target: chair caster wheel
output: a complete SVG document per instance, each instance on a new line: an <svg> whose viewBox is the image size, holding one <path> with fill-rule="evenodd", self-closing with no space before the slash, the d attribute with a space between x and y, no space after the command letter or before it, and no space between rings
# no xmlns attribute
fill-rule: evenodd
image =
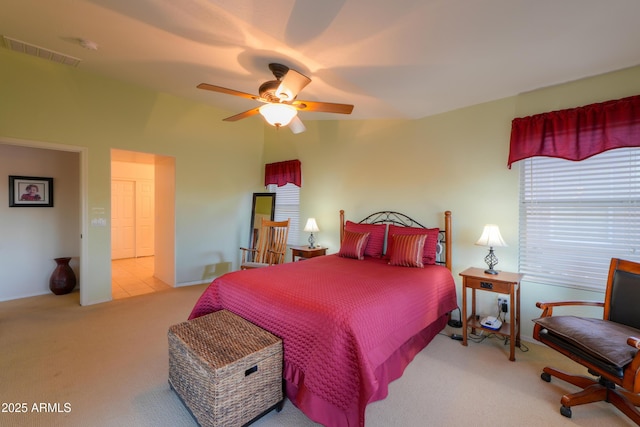
<svg viewBox="0 0 640 427"><path fill-rule="evenodd" d="M551 375L545 372L544 371L541 375L541 379L546 382L550 382L551 380Z"/></svg>
<svg viewBox="0 0 640 427"><path fill-rule="evenodd" d="M564 417L571 418L572 416L572 412L570 407L562 406L561 405L560 411L561 415L566 416Z"/></svg>

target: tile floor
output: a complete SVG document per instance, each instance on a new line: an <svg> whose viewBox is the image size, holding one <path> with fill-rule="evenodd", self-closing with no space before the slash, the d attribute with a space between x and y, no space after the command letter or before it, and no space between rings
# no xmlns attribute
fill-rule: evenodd
<svg viewBox="0 0 640 427"><path fill-rule="evenodd" d="M159 291L168 289L171 287L153 276L154 266L154 256L146 257L112 260L112 293L113 299L120 299Z"/></svg>

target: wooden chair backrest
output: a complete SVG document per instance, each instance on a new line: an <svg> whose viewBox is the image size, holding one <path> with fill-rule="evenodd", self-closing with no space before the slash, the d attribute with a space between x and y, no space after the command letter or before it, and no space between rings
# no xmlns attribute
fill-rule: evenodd
<svg viewBox="0 0 640 427"><path fill-rule="evenodd" d="M271 221L263 218L259 232L257 243L255 248L257 252L253 262L269 264L280 264L284 262L290 221L288 218L286 221Z"/></svg>
<svg viewBox="0 0 640 427"><path fill-rule="evenodd" d="M603 318L617 323L621 323L635 328L640 330L640 310L637 309L640 302L640 263L614 258L611 261L605 298Z"/></svg>

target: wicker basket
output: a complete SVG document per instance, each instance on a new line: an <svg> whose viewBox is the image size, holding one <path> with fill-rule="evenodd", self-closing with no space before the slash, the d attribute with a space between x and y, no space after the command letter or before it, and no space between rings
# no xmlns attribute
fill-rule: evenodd
<svg viewBox="0 0 640 427"><path fill-rule="evenodd" d="M240 426L249 423L274 408L281 409L283 400L282 365L282 340L225 309L199 318L171 326L168 331L169 353L169 384L176 392L201 426Z"/></svg>

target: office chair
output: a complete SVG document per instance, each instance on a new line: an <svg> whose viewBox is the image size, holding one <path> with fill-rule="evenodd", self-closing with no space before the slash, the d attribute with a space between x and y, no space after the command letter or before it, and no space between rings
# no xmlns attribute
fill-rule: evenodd
<svg viewBox="0 0 640 427"><path fill-rule="evenodd" d="M582 388L579 392L562 395L560 413L570 419L572 415L571 407L598 401L607 401L615 406L637 424L640 425L640 412L637 407L640 403L640 300L640 263L613 258L610 265L604 302L588 301L540 302L535 305L543 311L542 316L535 321L533 337L585 367L594 378L570 374L548 367L544 368L540 378L548 382L555 377ZM594 306L603 307L603 319L564 315L553 316L553 307L572 306Z"/></svg>

